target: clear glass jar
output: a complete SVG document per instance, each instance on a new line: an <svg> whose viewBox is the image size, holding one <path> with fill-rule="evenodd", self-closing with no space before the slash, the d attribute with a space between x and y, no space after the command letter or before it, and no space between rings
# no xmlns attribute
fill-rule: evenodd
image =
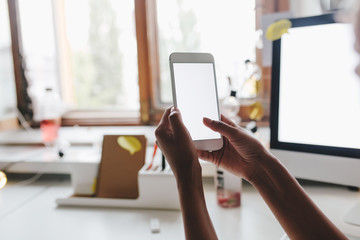
<svg viewBox="0 0 360 240"><path fill-rule="evenodd" d="M230 173L220 168L217 168L217 172L215 181L216 185L217 201L218 205L224 208L231 208L240 207L241 205L241 198L242 180L241 178Z"/></svg>
<svg viewBox="0 0 360 240"><path fill-rule="evenodd" d="M40 106L40 114L41 118L40 127L42 134L43 143L47 146L54 145L58 137L58 132L61 125L61 121L62 105L61 100L59 95L50 88L46 88L45 92L41 99Z"/></svg>

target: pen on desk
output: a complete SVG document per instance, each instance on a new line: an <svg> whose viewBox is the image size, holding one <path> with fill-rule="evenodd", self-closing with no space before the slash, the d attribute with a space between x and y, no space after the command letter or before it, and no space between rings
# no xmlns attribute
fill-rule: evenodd
<svg viewBox="0 0 360 240"><path fill-rule="evenodd" d="M166 166L166 162L164 154L162 154L162 165L160 166L162 166L161 170L164 171Z"/></svg>
<svg viewBox="0 0 360 240"><path fill-rule="evenodd" d="M157 150L158 147L156 143L154 145L154 149L152 157L150 164L147 168L146 170L150 170L152 168L154 160Z"/></svg>

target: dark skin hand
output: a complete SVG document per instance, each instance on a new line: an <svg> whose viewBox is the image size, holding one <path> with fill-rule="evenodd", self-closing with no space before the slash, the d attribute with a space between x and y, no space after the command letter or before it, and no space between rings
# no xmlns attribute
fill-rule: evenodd
<svg viewBox="0 0 360 240"><path fill-rule="evenodd" d="M256 188L288 235L292 239L347 239L328 219L312 201L307 195L297 181L287 170L260 142L230 120L223 116L221 121L216 121L204 118L204 125L224 136L224 144L223 148L215 152L197 151L201 159L207 160L242 177L248 181Z"/></svg>
<svg viewBox="0 0 360 240"><path fill-rule="evenodd" d="M157 128L155 133L158 145L161 149L174 173L177 183L185 231L186 239L217 239L216 233L207 210L203 190L201 168L197 156L196 150L189 133L182 122L180 113L180 111L168 108L165 112Z"/></svg>
<svg viewBox="0 0 360 240"><path fill-rule="evenodd" d="M207 118L204 118L204 124L211 129L218 132L223 135L224 143L223 147L218 151L210 152L197 150L199 158L209 161L218 166L223 168L236 175L240 176L250 182L256 168L257 160L262 158L268 153L262 144L250 135L242 128L221 114L221 121L213 121Z"/></svg>
<svg viewBox="0 0 360 240"><path fill-rule="evenodd" d="M157 140L158 145L161 149L173 171L174 174L177 178L186 176L191 178L188 171L190 169L200 169L199 161L193 161L193 159L197 158L197 153L195 147L192 142L191 137L188 131L183 124L180 113L170 108L165 111L165 112L157 128L155 133Z"/></svg>
<svg viewBox="0 0 360 240"><path fill-rule="evenodd" d="M186 238L191 239L218 239L206 208L201 177L201 168L197 157L207 160L247 180L257 189L288 235L292 239L347 239L344 235L335 227L310 199L295 179L279 161L257 140L227 118L222 115L222 121L216 121L204 118L204 124L214 131L218 132L223 136L224 142L223 148L215 152L200 151L196 150L189 133L183 123L179 109L169 108L165 112L156 131L156 136L159 146L166 157L177 181Z"/></svg>

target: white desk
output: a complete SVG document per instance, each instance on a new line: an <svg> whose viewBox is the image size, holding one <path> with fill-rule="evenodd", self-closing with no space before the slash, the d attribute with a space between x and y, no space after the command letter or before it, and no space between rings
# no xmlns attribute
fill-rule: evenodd
<svg viewBox="0 0 360 240"><path fill-rule="evenodd" d="M20 186L11 181L0 193L0 236L1 240L14 239L103 239L184 239L181 213L177 211L163 211L113 208L56 208L55 199L69 196L72 192L69 178L64 180L56 177L51 179L41 179L28 186ZM144 134L148 138L150 147L154 142L154 127L119 127L81 128L61 128L60 135L72 143L72 147L67 152L64 158L60 159L38 146L0 146L0 169L12 162L23 161L12 166L9 172L70 173L71 165L75 162L98 162L100 158L100 147L103 134ZM218 235L220 239L274 239L279 240L283 235L283 230L257 192L249 185L244 185L242 200L242 207L237 209L223 209L217 206L213 182L205 181L205 192L208 208ZM305 189L311 197L332 221L345 233L360 237L360 227L353 226L345 223L342 219L346 212L360 200L360 193L352 192L346 188L332 185L306 185ZM6 132L0 133L0 144L37 143L41 141L40 132L36 131L30 134L22 132ZM161 230L160 234L152 234L148 223L152 217L160 220ZM203 164L205 176L210 176L213 166L208 164ZM151 155L153 151L147 151L147 156Z"/></svg>
<svg viewBox="0 0 360 240"><path fill-rule="evenodd" d="M74 208L56 207L55 199L69 195L72 191L68 177L53 176L41 179L30 185L26 186L15 185L15 181L11 181L5 188L0 191L0 235L2 240L34 239L39 240L88 239L86 240L113 239L184 239L184 235L181 215L179 211L146 210L113 208ZM234 209L224 209L217 206L214 186L210 178L205 178L204 182L207 205L217 233L220 239L248 239L253 240L260 239L279 240L283 235L283 230L257 192L248 184L244 184L242 196L242 207ZM303 186L311 197L332 221L345 233L360 236L360 227L348 225L341 219L344 215L360 198L359 192L350 192L347 188L331 185L314 184ZM158 218L160 222L160 233L153 234L150 230L149 223L151 218Z"/></svg>

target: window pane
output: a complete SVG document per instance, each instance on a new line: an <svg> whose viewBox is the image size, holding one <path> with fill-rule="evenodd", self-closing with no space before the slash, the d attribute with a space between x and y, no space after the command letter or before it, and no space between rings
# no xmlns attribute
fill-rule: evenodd
<svg viewBox="0 0 360 240"><path fill-rule="evenodd" d="M102 0L65 0L66 41L70 49L69 58L72 70L70 76L74 95L72 103L76 109L98 110L139 110L139 95L136 36L134 12L134 1Z"/></svg>
<svg viewBox="0 0 360 240"><path fill-rule="evenodd" d="M46 88L51 87L58 93L59 89L56 46L54 31L54 23L52 7L52 1L46 0L19 0L19 6L20 22L23 47L23 55L26 65L25 69L30 88L30 94L34 97L41 95Z"/></svg>
<svg viewBox="0 0 360 240"><path fill-rule="evenodd" d="M12 56L11 41L9 22L8 8L6 0L0 0L0 56L0 121L9 116L9 114L14 114L16 107L16 94L14 76L13 60Z"/></svg>
<svg viewBox="0 0 360 240"><path fill-rule="evenodd" d="M157 16L159 45L160 65L160 89L162 102L172 102L170 75L169 70L169 55L173 52L179 51L200 52L209 52L213 54L215 58L220 98L227 93L227 76L229 76L240 85L243 80L242 76L244 69L244 61L247 59L255 60L255 0L240 1L236 0L157 0Z"/></svg>

